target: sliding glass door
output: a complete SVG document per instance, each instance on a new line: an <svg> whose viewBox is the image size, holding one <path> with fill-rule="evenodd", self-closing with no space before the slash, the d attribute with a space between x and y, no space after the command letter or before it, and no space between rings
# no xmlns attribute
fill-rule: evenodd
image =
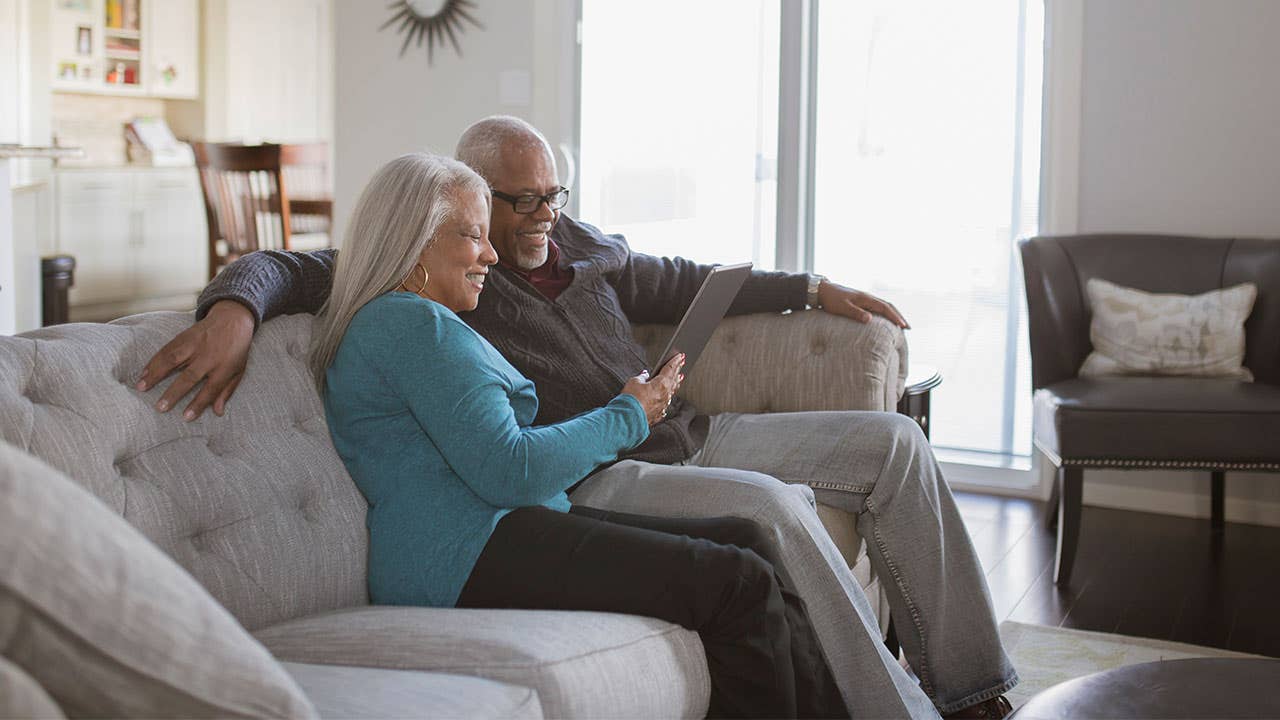
<svg viewBox="0 0 1280 720"><path fill-rule="evenodd" d="M799 257L791 270L813 270L895 302L914 326L908 335L913 363L933 365L945 378L933 395L932 433L935 446L1006 457L1030 454L1029 367L1015 239L1037 231L1044 0L989 0L980 3L916 0L806 0L803 22L780 23L782 12L797 6L769 0L620 3L609 0L582 0L580 216L610 232L623 232L636 250L718 263L748 259L769 268L777 257ZM780 167L784 177L800 177L801 230L775 221L779 200L798 189L776 187ZM798 137L779 137L778 116L804 118L781 126ZM779 66L805 69L780 76ZM777 148L801 148L777 158ZM798 107L780 107L781 96Z"/></svg>
<svg viewBox="0 0 1280 720"><path fill-rule="evenodd" d="M582 10L581 116L579 212L582 219L626 236L634 249L657 255L679 255L707 262L753 261L760 267L771 267L774 259L778 96L779 0L653 0L641 3L585 0Z"/></svg>
<svg viewBox="0 0 1280 720"><path fill-rule="evenodd" d="M813 255L816 270L894 301L913 326L909 336L912 362L934 365L945 379L932 398L932 438L937 446L993 453L1027 455L1030 449L1029 362L1023 324L1023 297L1014 256L1016 238L1036 232L1038 216L1042 32L1042 3L1013 0L959 3L934 0L824 2L819 6Z"/></svg>

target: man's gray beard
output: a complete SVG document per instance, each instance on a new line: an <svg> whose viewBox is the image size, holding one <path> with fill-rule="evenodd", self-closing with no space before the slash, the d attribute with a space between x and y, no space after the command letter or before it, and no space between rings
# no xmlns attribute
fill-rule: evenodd
<svg viewBox="0 0 1280 720"><path fill-rule="evenodd" d="M549 250L547 246L527 253L517 253L516 266L522 270L526 271L530 271L542 266L546 262Z"/></svg>

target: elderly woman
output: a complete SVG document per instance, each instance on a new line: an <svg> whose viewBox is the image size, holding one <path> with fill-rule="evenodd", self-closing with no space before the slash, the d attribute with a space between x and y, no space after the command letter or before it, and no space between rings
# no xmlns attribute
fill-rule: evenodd
<svg viewBox="0 0 1280 720"><path fill-rule="evenodd" d="M381 604L613 611L659 617L699 632L706 650L712 681L711 714L718 716L831 716L847 714L799 600L754 549L766 546L759 527L741 519L673 520L612 513L570 505L565 489L647 438L650 425L661 421L681 378L679 357L653 377L632 377L609 404L552 426L532 427L538 404L533 385L457 315L474 309L496 255L488 240L490 191L480 176L456 161L420 153L402 156L379 170L361 196L350 221L330 296L314 332L311 366L322 392L333 443L369 504L369 582L372 601Z"/></svg>

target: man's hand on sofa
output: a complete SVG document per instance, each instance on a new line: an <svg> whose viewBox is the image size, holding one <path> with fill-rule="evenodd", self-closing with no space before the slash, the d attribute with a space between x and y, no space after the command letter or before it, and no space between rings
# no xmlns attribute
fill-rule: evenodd
<svg viewBox="0 0 1280 720"><path fill-rule="evenodd" d="M821 308L830 313L849 318L862 323L870 322L873 314L885 317L899 327L910 330L910 326L893 304L868 293L852 289L823 279L818 288L818 298Z"/></svg>
<svg viewBox="0 0 1280 720"><path fill-rule="evenodd" d="M203 386L184 411L184 419L190 421L199 417L212 403L214 413L222 417L228 399L234 392L243 376L255 327L253 315L246 307L232 300L222 300L213 305L206 317L178 335L152 357L142 372L136 386L139 391L149 390L175 371L180 370L178 376L155 405L156 410L163 413L172 408L194 388L203 382Z"/></svg>

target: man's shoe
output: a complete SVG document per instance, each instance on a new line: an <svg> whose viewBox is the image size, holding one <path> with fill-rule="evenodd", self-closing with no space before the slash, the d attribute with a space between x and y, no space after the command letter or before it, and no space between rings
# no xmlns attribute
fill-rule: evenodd
<svg viewBox="0 0 1280 720"><path fill-rule="evenodd" d="M946 716L947 719L967 719L998 720L1005 717L1011 713L1013 709L1010 702L1002 695L959 710Z"/></svg>

